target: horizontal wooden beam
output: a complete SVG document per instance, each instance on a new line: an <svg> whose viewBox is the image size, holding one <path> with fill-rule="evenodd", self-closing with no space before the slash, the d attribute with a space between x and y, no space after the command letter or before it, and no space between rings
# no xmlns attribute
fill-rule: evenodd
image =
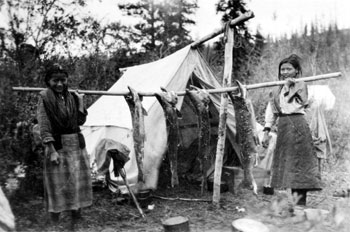
<svg viewBox="0 0 350 232"><path fill-rule="evenodd" d="M210 34L196 41L191 44L191 48L195 48L199 45L221 34L225 31L225 27L221 27L223 28L218 29ZM251 11L249 11L245 13L239 13L239 16L234 19L230 21L230 26L234 26L244 22L254 17L254 13Z"/></svg>
<svg viewBox="0 0 350 232"><path fill-rule="evenodd" d="M89 95L101 95L120 96L124 96L130 93L129 91L124 91L114 92L110 91L88 90L75 90L69 89L70 92L78 91L78 93ZM300 78L296 79L296 82L304 81L305 82L309 82L323 80L333 78L337 78L342 76L341 72L337 72L333 73L325 74L320 75ZM266 82L247 85L243 85L248 89L255 89L264 88L282 85L286 83L286 81L274 81L270 82ZM34 92L38 92L44 90L44 88L30 87L12 87L12 91ZM207 92L212 93L210 94L216 93L231 92L237 90L236 86L232 87L212 89L207 89ZM155 96L156 92L139 92L139 96ZM179 96L184 96L186 93L186 91L180 91L175 93Z"/></svg>

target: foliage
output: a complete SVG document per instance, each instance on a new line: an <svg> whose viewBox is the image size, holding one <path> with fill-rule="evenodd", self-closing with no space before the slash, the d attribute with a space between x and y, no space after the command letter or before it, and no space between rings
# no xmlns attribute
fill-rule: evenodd
<svg viewBox="0 0 350 232"><path fill-rule="evenodd" d="M333 153L328 158L328 167L332 167L332 164L341 163L345 161L349 161L350 148L349 144L350 132L350 124L348 123L350 119L350 114L348 106L348 102L350 102L350 94L348 88L350 84L349 77L350 73L350 67L346 70L342 69L342 73L344 77L339 80L333 81L327 81L333 93L336 97L336 103L333 109L329 111L325 114L328 125L328 127L332 141Z"/></svg>
<svg viewBox="0 0 350 232"><path fill-rule="evenodd" d="M65 11L65 6L84 5L84 1L72 2L67 5L59 1L52 0L50 1L7 1L2 7L6 7L9 19L8 28L3 28L0 32L0 80L1 84L0 91L0 124L3 130L0 132L2 147L0 155L1 163L8 166L1 171L5 171L1 176L1 185L8 178L8 174L12 174L14 168L19 164L23 165L26 171L25 179L22 183L26 186L24 191L35 190L42 193L42 187L33 188L28 187L42 186L42 181L40 177L42 173L41 157L33 149L30 129L32 121L35 116L37 97L37 93L18 93L11 91L11 86L32 86L34 87L42 85L41 79L43 70L41 66L52 53L56 51L58 44L68 49L69 41L77 35L79 23L72 14Z"/></svg>
<svg viewBox="0 0 350 232"><path fill-rule="evenodd" d="M73 12L67 12L67 7L72 8L81 7L85 5L85 1L75 1L68 3L61 1L54 0L42 1L37 0L33 1L21 1L17 0L13 1L7 0L6 3L9 20L8 29L1 32L1 47L2 55L8 56L14 60L19 61L19 50L22 43L32 43L36 51L33 55L35 59L41 55L45 58L49 56L53 53L57 53L58 49L69 51L72 47L70 42L78 36L79 36L79 27L81 23L77 20Z"/></svg>
<svg viewBox="0 0 350 232"><path fill-rule="evenodd" d="M82 41L81 46L81 50L85 51L84 54L89 55L94 53L98 53L102 52L107 54L111 51L125 50L132 50L133 43L139 42L134 34L131 30L129 26L122 25L120 22L112 23L105 25L100 24L97 20L92 17L87 17L83 19L83 25L79 35Z"/></svg>
<svg viewBox="0 0 350 232"><path fill-rule="evenodd" d="M87 5L84 0L74 1L55 0L43 1L20 1L18 0L12 1L7 0L6 9L8 13L9 21L8 28L0 31L1 49L1 55L9 57L16 61L20 61L24 43L26 50L31 50L30 54L32 59L48 60L53 56L63 55L71 58L77 54L90 54L96 52L114 51L120 49L129 49L130 44L130 40L133 41L133 36L128 27L118 22L103 25L97 20L91 17L79 18L76 13Z"/></svg>
<svg viewBox="0 0 350 232"><path fill-rule="evenodd" d="M233 50L233 63L232 80L239 80L245 83L249 83L252 74L251 71L255 65L257 65L260 60L261 53L264 46L264 39L258 30L253 36L249 31L245 23L241 23L234 28L234 38L235 44ZM213 46L202 46L202 51L210 64L216 72L216 76L221 79L223 75L225 39L225 36L219 39ZM217 6L217 12L222 14L222 22L226 23L233 19L238 17L240 13L246 13L245 2L242 0L219 0Z"/></svg>
<svg viewBox="0 0 350 232"><path fill-rule="evenodd" d="M135 3L119 4L119 7L126 15L139 17L143 20L134 26L135 36L136 41L141 43L145 52L150 54L151 60L158 59L170 54L183 47L191 42L188 29L185 27L196 23L188 17L195 12L197 5L195 0L167 0L162 2L151 0L140 0Z"/></svg>
<svg viewBox="0 0 350 232"><path fill-rule="evenodd" d="M90 55L77 58L71 65L71 70L70 70L72 74L71 78L70 87L73 88L95 90L108 90L119 78L122 74L121 70L122 68L132 66L138 64L139 60L143 58L143 54L131 54L130 55L131 51L126 49L120 49L115 52L109 57L101 53L93 53ZM87 106L91 105L97 98L97 96L90 96L85 96Z"/></svg>

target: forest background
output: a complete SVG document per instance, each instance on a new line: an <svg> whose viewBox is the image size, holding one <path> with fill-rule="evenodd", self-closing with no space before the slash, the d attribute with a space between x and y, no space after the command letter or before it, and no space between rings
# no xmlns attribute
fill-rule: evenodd
<svg viewBox="0 0 350 232"><path fill-rule="evenodd" d="M86 7L86 0L68 1L59 0L31 1L9 0L0 2L0 7L5 7L10 18L8 28L0 28L0 185L4 186L9 177L17 175L16 168L20 163L26 174L17 193L34 194L42 194L42 158L36 148L34 139L31 132L36 113L37 93L14 92L11 88L17 86L44 87L43 76L46 67L53 63L59 63L69 71L70 87L87 90L107 90L121 77L123 68L157 60L170 54L193 42L188 27L195 24L191 17L198 7L195 0L183 0L163 1L143 0L119 5L120 10L127 15L142 19L139 23L132 26L118 22L102 25L97 19L90 17L80 18L66 9ZM324 26L315 23L300 29L301 32L275 39L264 37L257 31L251 34L245 24L239 25L236 29L232 79L237 79L247 84L277 80L278 61L292 53L298 54L303 60L303 75L308 76L342 71L343 78L316 83L329 85L337 100L334 108L325 114L333 145L333 153L328 157L325 168L329 170L339 163L349 164L350 114L346 105L350 102L349 83L348 77L350 72L350 29L339 30L336 23ZM223 36L211 43L202 45L199 49L220 81L223 75L224 53ZM236 10L246 12L244 0L218 0L217 9L224 22L237 16ZM271 89L251 90L250 95L253 101L258 121L262 123L268 95ZM91 105L98 97L86 96L87 106Z"/></svg>

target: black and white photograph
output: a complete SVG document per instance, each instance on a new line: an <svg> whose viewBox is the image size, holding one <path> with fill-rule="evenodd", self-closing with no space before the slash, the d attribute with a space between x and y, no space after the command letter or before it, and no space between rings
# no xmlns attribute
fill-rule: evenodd
<svg viewBox="0 0 350 232"><path fill-rule="evenodd" d="M350 1L346 0L23 0L0 0L0 232L253 232L350 232Z"/></svg>

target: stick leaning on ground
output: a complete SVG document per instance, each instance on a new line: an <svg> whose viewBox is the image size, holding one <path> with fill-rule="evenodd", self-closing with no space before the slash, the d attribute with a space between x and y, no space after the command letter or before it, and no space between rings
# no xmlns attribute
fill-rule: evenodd
<svg viewBox="0 0 350 232"><path fill-rule="evenodd" d="M142 217L143 218L145 218L145 215L138 202L137 199L134 194L130 188L129 183L128 185L128 181L126 177L126 173L124 168L123 168L119 170L119 173L123 179L126 186L138 210Z"/></svg>
<svg viewBox="0 0 350 232"><path fill-rule="evenodd" d="M121 96L128 95L131 93L128 91L124 91L114 92L94 90L72 90L71 88L70 92L77 91L81 94L92 95L100 95ZM306 77L296 79L296 82L304 81L305 82L317 81L322 80L341 77L342 76L341 72L332 73ZM266 82L247 85L243 85L248 89L256 89L277 86L282 85L286 83L286 81L273 81L269 82ZM39 92L45 89L44 88L32 87L12 87L12 91L31 92ZM236 87L219 88L215 89L208 89L207 92L212 93L217 93L230 92L234 91L238 88ZM139 92L139 96L155 96L156 92ZM180 91L175 93L179 96L183 96L187 93L184 91Z"/></svg>

